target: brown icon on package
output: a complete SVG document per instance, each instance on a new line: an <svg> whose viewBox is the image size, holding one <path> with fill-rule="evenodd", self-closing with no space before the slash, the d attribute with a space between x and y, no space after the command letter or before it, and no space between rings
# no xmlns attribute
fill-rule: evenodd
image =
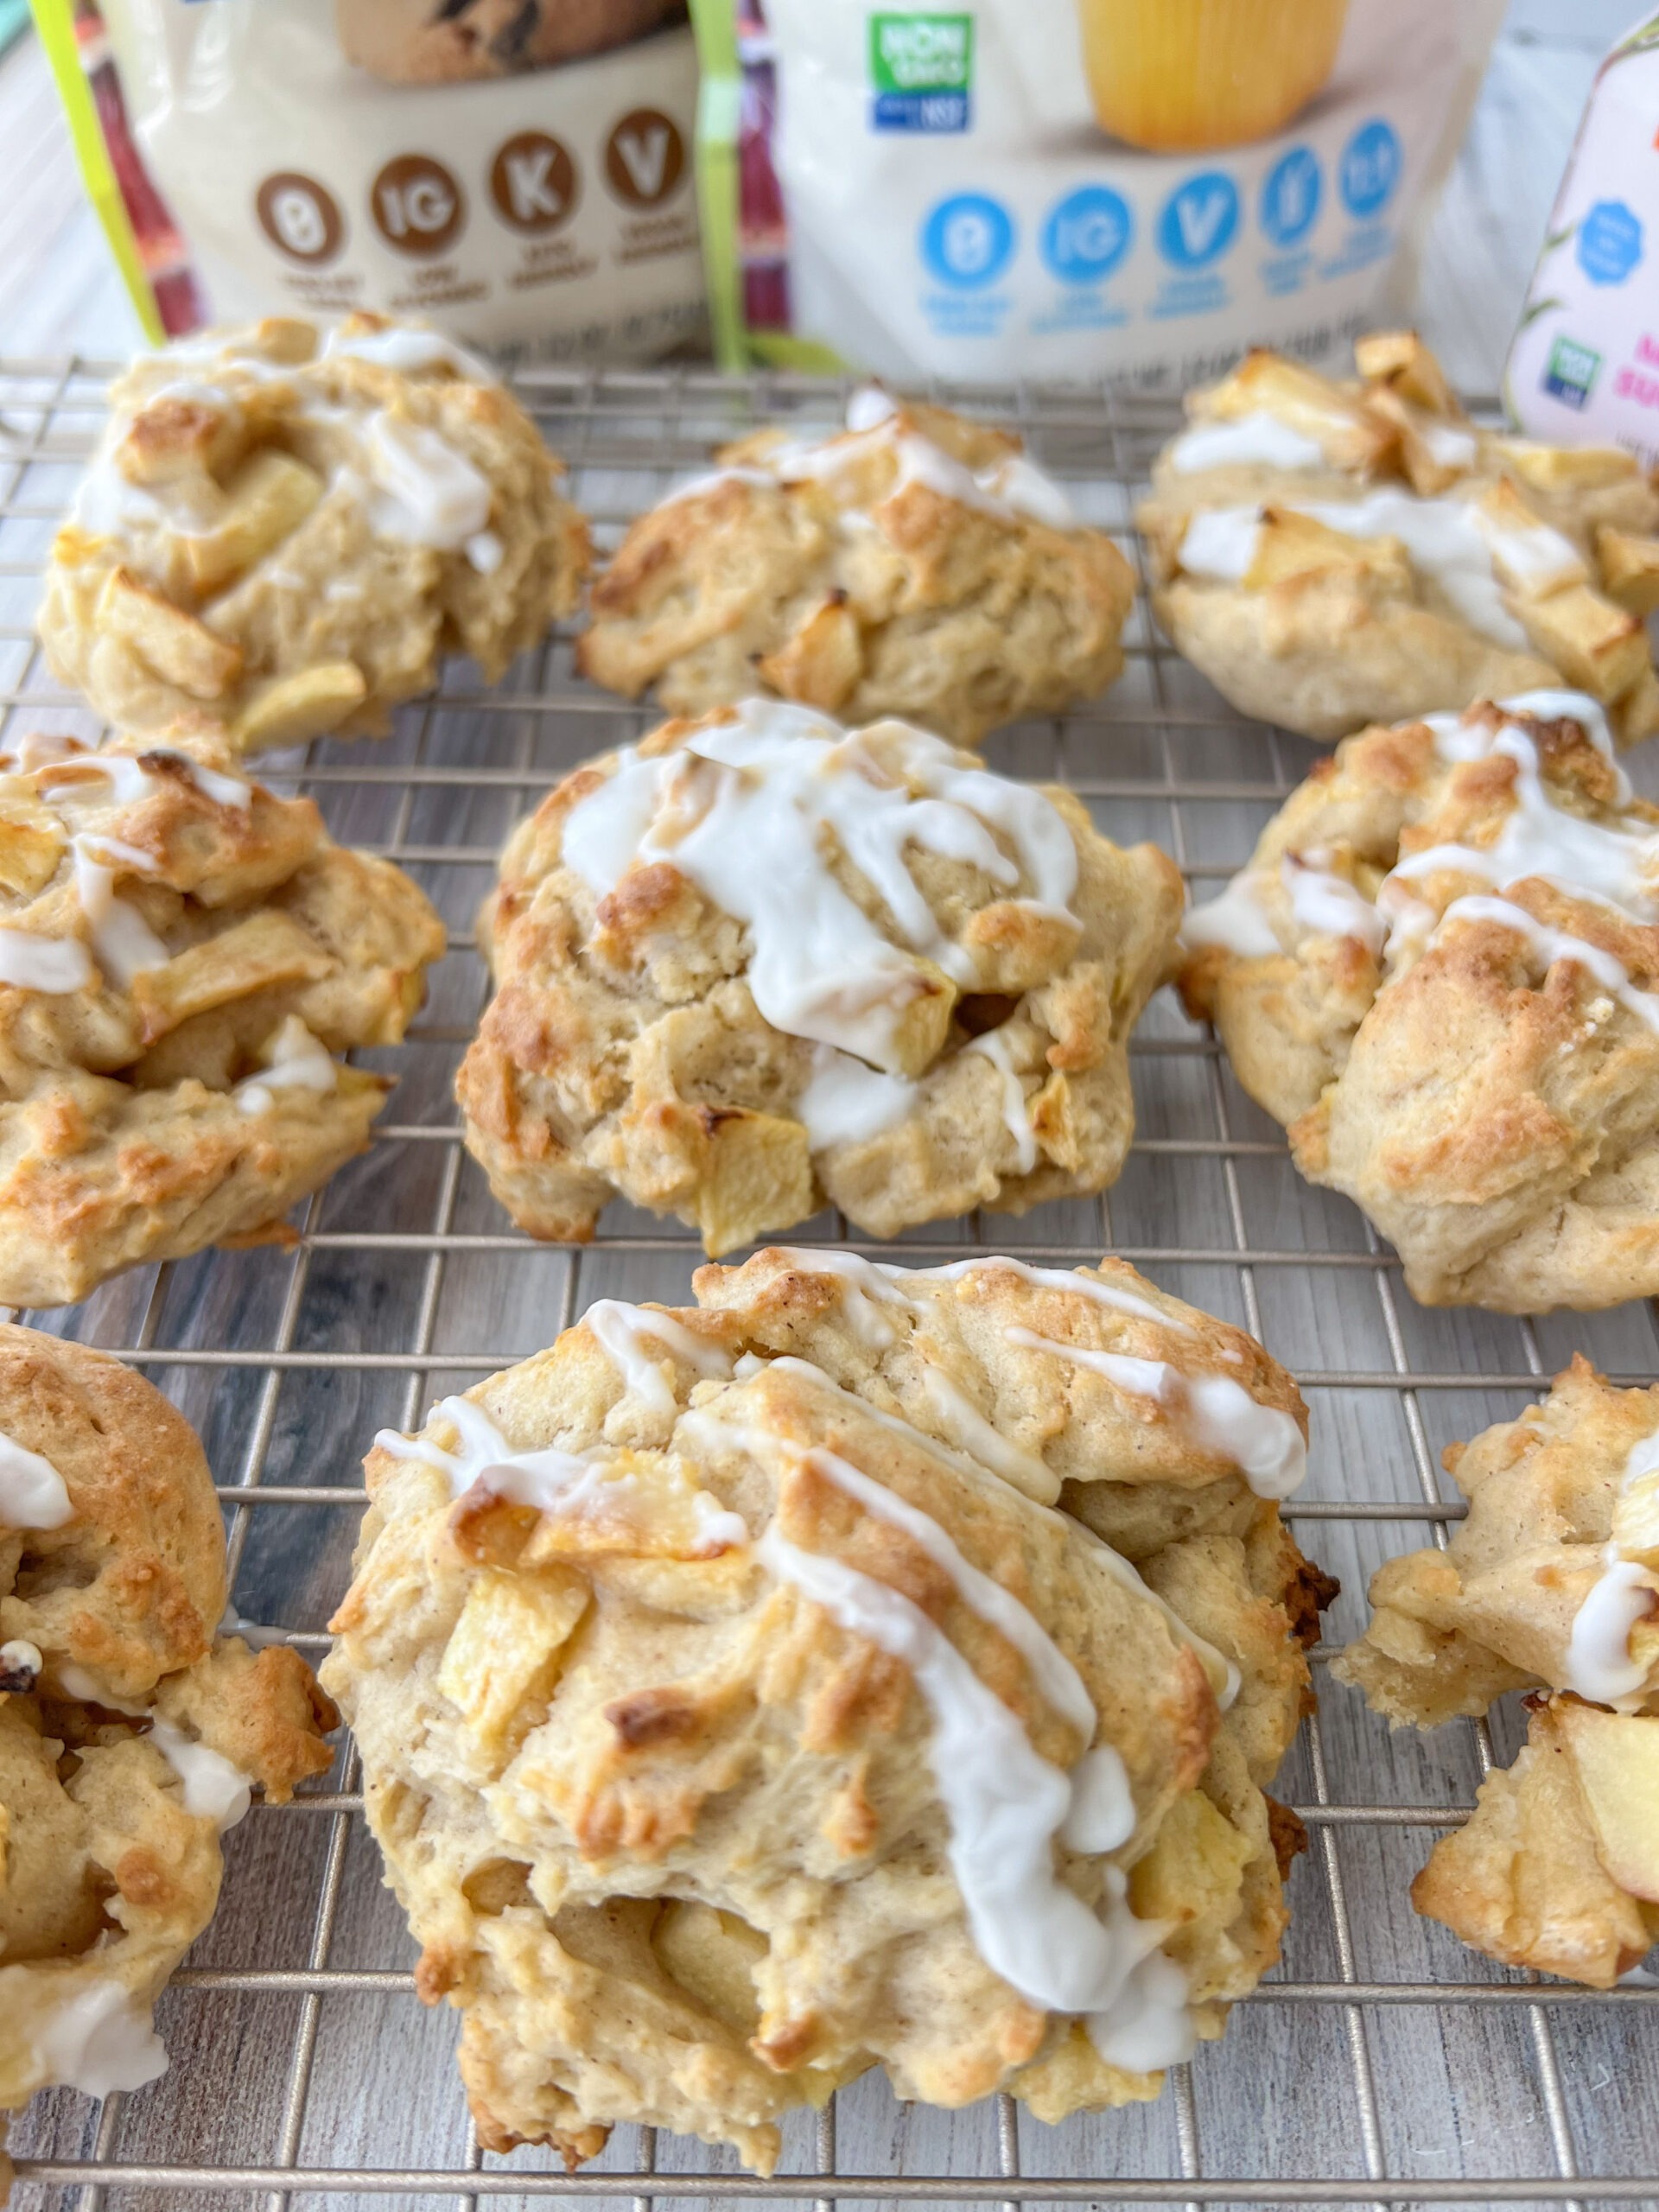
<svg viewBox="0 0 1659 2212"><path fill-rule="evenodd" d="M312 267L327 263L337 253L344 237L345 225L339 205L327 187L305 173L285 171L272 174L259 185L254 200L258 222L271 242L285 257Z"/></svg>
<svg viewBox="0 0 1659 2212"><path fill-rule="evenodd" d="M518 133L502 144L490 168L491 199L502 219L514 230L543 236L558 228L573 213L579 194L576 166L564 144L545 132L533 130Z"/></svg>
<svg viewBox="0 0 1659 2212"><path fill-rule="evenodd" d="M612 191L626 207L652 208L668 199L679 183L686 165L683 138L673 119L658 109L644 107L627 111L613 126L605 144L604 169Z"/></svg>
<svg viewBox="0 0 1659 2212"><path fill-rule="evenodd" d="M370 206L375 226L386 243L398 252L424 257L443 253L455 240L466 223L466 203L459 183L448 168L429 155L409 154L397 156L380 169L370 190Z"/></svg>

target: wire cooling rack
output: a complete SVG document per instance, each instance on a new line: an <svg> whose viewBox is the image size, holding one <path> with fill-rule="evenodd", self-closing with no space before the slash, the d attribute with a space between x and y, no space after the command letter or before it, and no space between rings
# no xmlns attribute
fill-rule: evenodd
<svg viewBox="0 0 1659 2212"><path fill-rule="evenodd" d="M873 2207L889 2202L1245 2205L1659 2204L1659 1986L1596 1994L1493 1967L1411 1911L1406 1887L1437 1835L1465 1818L1480 1774L1518 1742L1516 1715L1394 1738L1316 1663L1320 1699L1277 1785L1309 1827L1282 1965L1154 2104L1044 2127L1001 2098L953 2115L899 2105L873 2076L789 2126L780 2174L760 2183L698 2143L626 2127L575 2177L543 2151L480 2153L452 2068L455 2017L414 2000L410 1942L365 1827L353 1755L287 1808L257 1808L231 1836L219 1914L160 2005L172 2071L137 2096L42 2095L13 2126L17 2206L35 2212L149 2208L541 2207L595 2198L636 2211L729 2198ZM364 1451L378 1425L413 1426L429 1402L543 1345L600 1294L687 1302L697 1249L681 1230L616 1205L585 1250L536 1246L511 1230L460 1144L450 1083L486 993L471 922L505 831L565 768L649 727L651 715L580 683L559 636L489 690L461 666L382 743L317 746L261 767L273 785L312 794L337 836L392 855L425 886L452 928L451 949L405 1046L361 1057L399 1076L373 1147L304 1208L296 1244L132 1271L79 1307L27 1318L124 1355L167 1390L201 1429L226 1510L237 1607L317 1657L348 1576ZM1334 1645L1358 1629L1369 1572L1390 1552L1443 1538L1459 1510L1439 1449L1518 1410L1576 1348L1631 1382L1659 1374L1649 1308L1530 1321L1419 1309L1353 1207L1294 1177L1280 1133L1238 1090L1216 1046L1164 994L1142 1021L1134 1052L1139 1134L1122 1179L1104 1198L925 1228L897 1249L918 1262L980 1246L1069 1264L1117 1251L1181 1295L1249 1327L1299 1375L1313 1411L1311 1481L1289 1510L1302 1544L1345 1585L1325 1631ZM1001 733L988 756L1004 772L1070 782L1118 842L1149 836L1173 853L1199 893L1243 861L1262 823L1305 771L1314 748L1236 715L1155 637L1143 604L1134 615L1126 675L1096 706ZM606 543L718 440L774 416L829 424L843 394L830 382L548 371L518 384ZM46 677L29 630L42 556L99 420L108 364L0 362L0 726L96 731ZM1007 390L972 402L1017 423L1087 518L1132 548L1131 497L1173 417L1160 404ZM824 1216L794 1240L844 1240L847 1224Z"/></svg>

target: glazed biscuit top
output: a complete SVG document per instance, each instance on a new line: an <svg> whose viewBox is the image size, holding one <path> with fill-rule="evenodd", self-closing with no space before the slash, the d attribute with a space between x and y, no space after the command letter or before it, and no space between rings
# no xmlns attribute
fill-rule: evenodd
<svg viewBox="0 0 1659 2212"><path fill-rule="evenodd" d="M248 1114L269 1107L270 1090L284 1085L330 1093L350 1076L329 1056L350 1045L394 1037L420 997L422 968L442 950L442 930L424 897L390 864L333 845L312 801L283 798L204 757L130 739L90 752L68 738L26 737L0 760L0 1095L24 1096L62 1069L124 1074L150 1086L193 1076L216 1088L232 1089Z"/></svg>
<svg viewBox="0 0 1659 2212"><path fill-rule="evenodd" d="M556 490L563 472L523 409L484 364L434 332L361 314L327 328L293 318L200 334L137 361L111 389L111 415L53 549L40 625L48 658L112 721L169 733L196 724L226 732L241 752L298 741L334 728L382 727L388 705L430 683L439 650L466 649L493 675L574 601L588 554L585 524Z"/></svg>
<svg viewBox="0 0 1659 2212"><path fill-rule="evenodd" d="M781 1750L737 1750L798 1697L825 1750L868 1740L867 1784L884 1802L893 1713L862 1664L832 1682L807 1669L802 1604L903 1667L925 1715L928 1788L906 1820L935 1797L949 1818L943 1843L977 1960L957 2037L1033 2050L1044 2031L1020 2009L1083 2017L1101 2058L1133 2073L1155 2070L1191 2048L1185 1980L1131 1908L1124 1870L1204 1766L1219 1715L1241 1692L1240 1670L1185 1624L1123 1556L1052 1504L1063 1482L1243 1482L1271 1501L1300 1480L1306 1419L1293 1382L1249 1338L1157 1291L1121 1263L1073 1273L990 1257L912 1272L833 1250L777 1249L696 1277L700 1308L672 1312L601 1300L550 1351L435 1408L418 1436L383 1432L365 1466L372 1503L327 1679L346 1696L429 1699L432 1669L410 1662L411 1638L448 1637L429 1726L443 1762L537 1857L537 1895L673 1894L684 1878L769 1922L799 1890L775 1936L780 1961L819 1940L819 1922L854 1909L854 1861L880 1889L914 1846L872 1852L878 1817L839 1758L807 1759L793 1788L828 1796L773 1834L765 1808ZM588 1619L545 1698L546 1652L500 1643L500 1618L516 1610L560 1645ZM429 1815L428 1885L442 1853L477 1853L476 1821ZM453 1558L473 1577L458 1624L434 1593ZM756 2041L786 2065L785 2026L768 2006ZM383 1756L392 1706L359 1722ZM559 1603L509 1596L551 1573ZM901 2039L919 2049L940 2031L915 2021Z"/></svg>
<svg viewBox="0 0 1659 2212"><path fill-rule="evenodd" d="M1510 652L1536 655L1618 711L1624 741L1650 733L1654 677L1642 620L1659 593L1659 494L1632 457L1617 450L1551 448L1471 423L1433 359L1409 334L1379 334L1358 342L1359 381L1345 385L1267 352L1255 353L1226 380L1188 398L1193 423L1165 449L1154 469L1154 493L1140 512L1162 583L1179 577L1201 587L1301 594L1359 565L1388 598L1413 581L1427 606Z"/></svg>
<svg viewBox="0 0 1659 2212"><path fill-rule="evenodd" d="M1216 970L1231 962L1312 957L1330 939L1351 940L1366 958L1374 991L1382 991L1462 929L1497 926L1518 935L1546 968L1559 957L1574 960L1648 1028L1659 1030L1659 810L1636 797L1614 757L1605 716L1595 701L1569 691L1540 692L1359 734L1317 767L1263 834L1254 859L1218 898L1190 912L1184 925L1188 985L1202 996Z"/></svg>
<svg viewBox="0 0 1659 2212"><path fill-rule="evenodd" d="M1032 524L1067 533L1084 528L1060 486L1029 459L1018 435L919 402L902 402L873 384L856 390L849 400L842 431L803 441L775 429L761 431L721 449L718 469L674 488L663 505L672 504L730 480L767 486L818 486L848 519L844 526L855 531L870 512L913 484L1007 524Z"/></svg>

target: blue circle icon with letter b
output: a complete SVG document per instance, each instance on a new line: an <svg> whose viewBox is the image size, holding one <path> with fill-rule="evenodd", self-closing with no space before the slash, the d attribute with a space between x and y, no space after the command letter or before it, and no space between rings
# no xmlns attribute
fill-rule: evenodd
<svg viewBox="0 0 1659 2212"><path fill-rule="evenodd" d="M1012 256L1014 242L1014 223L1006 208L997 200L979 194L961 194L940 202L927 217L921 233L921 253L927 268L938 280L957 289L974 289L991 283L1001 274Z"/></svg>
<svg viewBox="0 0 1659 2212"><path fill-rule="evenodd" d="M1343 201L1355 218L1366 219L1380 213L1392 197L1399 181L1403 162L1400 139L1391 125L1381 118L1374 118L1358 128L1343 151L1339 167L1339 185Z"/></svg>
<svg viewBox="0 0 1659 2212"><path fill-rule="evenodd" d="M1219 257L1232 243L1238 226L1239 196L1232 179L1224 172L1211 170L1189 178L1170 195L1160 216L1157 236L1160 251L1166 260L1181 270L1201 270Z"/></svg>
<svg viewBox="0 0 1659 2212"><path fill-rule="evenodd" d="M1286 153L1265 176L1261 191L1260 218L1262 231L1272 244L1283 249L1294 245L1309 232L1319 211L1323 191L1320 165L1314 153L1307 147L1297 147Z"/></svg>
<svg viewBox="0 0 1659 2212"><path fill-rule="evenodd" d="M1643 226L1638 217L1621 200L1595 202L1582 219L1577 245L1577 259L1585 274L1597 285L1623 283L1642 260Z"/></svg>
<svg viewBox="0 0 1659 2212"><path fill-rule="evenodd" d="M1104 187L1086 186L1070 194L1052 209L1042 228L1040 248L1044 262L1057 277L1067 283L1088 283L1103 280L1119 266L1128 251L1133 235L1133 220L1128 205L1120 194Z"/></svg>

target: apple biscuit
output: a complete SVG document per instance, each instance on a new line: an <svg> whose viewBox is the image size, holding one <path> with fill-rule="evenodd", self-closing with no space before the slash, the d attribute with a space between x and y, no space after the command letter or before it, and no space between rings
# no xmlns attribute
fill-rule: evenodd
<svg viewBox="0 0 1659 2212"><path fill-rule="evenodd" d="M1413 1887L1416 1907L1502 1961L1608 1986L1659 1941L1659 1389L1616 1390L1578 1357L1541 1404L1443 1455L1470 1508L1444 1550L1425 1550L1389 1561L1372 1580L1370 1625L1333 1665L1390 1723L1433 1727L1458 1714L1480 1715L1506 1691L1533 1690L1527 1743L1510 1768L1488 1777L1470 1822L1440 1842Z"/></svg>
<svg viewBox="0 0 1659 2212"><path fill-rule="evenodd" d="M1303 1175L1352 1198L1399 1253L1411 1294L1426 1305L1472 1304L1511 1313L1605 1306L1659 1289L1659 809L1633 797L1595 700L1553 690L1357 734L1316 767L1263 831L1250 864L1219 898L1187 915L1181 988L1192 1014L1214 1020L1243 1089L1287 1128L1293 1157Z"/></svg>
<svg viewBox="0 0 1659 2212"><path fill-rule="evenodd" d="M695 480L634 523L593 587L590 626L577 641L578 666L594 680L632 698L650 689L666 711L694 715L766 691L855 721L898 715L969 746L1001 722L1061 710L1101 693L1122 669L1120 635L1135 594L1131 568L1108 536L1081 524L1058 487L1038 470L1011 432L869 388L853 396L844 433L804 442L768 429L720 449L714 474Z"/></svg>
<svg viewBox="0 0 1659 2212"><path fill-rule="evenodd" d="M586 524L557 490L562 469L519 405L482 364L430 331L359 313L328 332L292 317L199 334L137 360L111 390L111 416L52 552L38 627L50 668L113 723L149 733L201 729L238 753L334 734L384 734L391 706L432 686L442 653L467 653L492 681L575 603L588 562Z"/></svg>
<svg viewBox="0 0 1659 2212"><path fill-rule="evenodd" d="M1250 1338L1155 1290L1121 1262L1071 1274L988 1257L912 1273L830 1249L762 1251L742 1268L700 1269L691 1310L599 1302L550 1349L435 1408L417 1436L383 1433L365 1465L371 1501L325 1677L357 1731L371 1823L421 1949L417 1989L463 2013L460 2063L480 2138L493 2150L546 2141L572 2163L596 2155L618 2122L671 2126L772 2171L781 2117L879 2064L899 2095L952 2107L1006 2088L1044 2119L1148 2097L1275 1958L1295 1822L1262 1795L1297 1724L1308 1680L1302 1645L1331 1587L1299 1555L1277 1506L1302 1471L1306 1415L1293 1382ZM1064 1508L1101 1493L1103 1518L1135 1533L1133 1560Z"/></svg>
<svg viewBox="0 0 1659 2212"><path fill-rule="evenodd" d="M356 1047L397 1043L423 996L425 970L444 950L442 925L416 886L388 861L334 845L311 800L282 798L208 760L128 737L93 753L67 739L39 738L0 758L0 1302L22 1307L75 1302L118 1268L277 1231L285 1211L364 1147L390 1084L340 1058Z"/></svg>
<svg viewBox="0 0 1659 2212"><path fill-rule="evenodd" d="M1135 1020L1168 967L1183 893L1172 862L1149 845L1122 851L1098 835L1074 796L1000 779L938 739L896 721L852 733L793 705L756 701L696 722L670 722L641 743L575 771L511 837L479 927L497 988L457 1078L469 1146L512 1218L537 1236L586 1239L612 1194L696 1226L713 1255L797 1223L830 1202L877 1237L982 1205L1017 1212L1053 1197L1099 1191L1119 1173L1134 1128L1126 1046Z"/></svg>
<svg viewBox="0 0 1659 2212"><path fill-rule="evenodd" d="M48 2084L71 2085L95 2095L141 2087L166 2069L150 2008L174 1967L213 1915L223 1867L219 1834L245 1813L254 1786L276 1802L331 1762L321 1736L339 1718L296 1651L217 1634L226 1597L224 1525L196 1433L156 1389L111 1356L20 1327L0 1326L0 1815L3 1816L7 1879L0 1894L0 2107L13 2111Z"/></svg>
<svg viewBox="0 0 1659 2212"><path fill-rule="evenodd" d="M1643 620L1659 575L1659 492L1631 455L1612 448L1556 448L1478 427L1469 421L1434 359L1411 333L1376 333L1357 343L1357 380L1344 384L1266 351L1255 352L1225 380L1188 398L1192 423L1163 451L1136 517L1154 563L1154 610L1180 652L1239 709L1314 737L1339 740L1366 723L1464 708L1477 699L1567 682L1593 695L1624 745L1659 729L1659 686Z"/></svg>

